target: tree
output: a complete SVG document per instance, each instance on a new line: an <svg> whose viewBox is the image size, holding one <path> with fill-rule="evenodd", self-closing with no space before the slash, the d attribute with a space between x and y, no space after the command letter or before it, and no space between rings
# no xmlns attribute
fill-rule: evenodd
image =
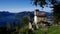
<svg viewBox="0 0 60 34"><path fill-rule="evenodd" d="M44 6L49 4L50 3L53 5L57 4L59 2L56 0L32 0L32 4L36 5L35 6L39 5L40 7L44 7Z"/></svg>
<svg viewBox="0 0 60 34"><path fill-rule="evenodd" d="M60 20L59 16L60 17L59 13L60 14L59 10L60 12L60 1L56 0L32 0L32 2L35 6L39 5L40 7L44 8L44 6L47 6L50 5L49 7L51 8L51 4L52 6L53 4L52 9L53 7L53 17L55 22L58 22ZM49 3L50 3L50 4L49 4Z"/></svg>
<svg viewBox="0 0 60 34"><path fill-rule="evenodd" d="M60 20L60 14L59 16L60 12L60 3L58 4L53 6L54 9L53 10L54 12L53 13L54 21L58 23Z"/></svg>
<svg viewBox="0 0 60 34"><path fill-rule="evenodd" d="M7 34L7 27L5 26L0 26L0 34Z"/></svg>
<svg viewBox="0 0 60 34"><path fill-rule="evenodd" d="M7 23L7 28L8 30L11 29L11 22L9 20Z"/></svg>
<svg viewBox="0 0 60 34"><path fill-rule="evenodd" d="M21 22L24 24L22 25L28 24L29 20L27 17L23 17L21 20Z"/></svg>
<svg viewBox="0 0 60 34"><path fill-rule="evenodd" d="M13 23L15 24L14 25L16 29L16 32L20 31L19 30L19 26L17 21Z"/></svg>

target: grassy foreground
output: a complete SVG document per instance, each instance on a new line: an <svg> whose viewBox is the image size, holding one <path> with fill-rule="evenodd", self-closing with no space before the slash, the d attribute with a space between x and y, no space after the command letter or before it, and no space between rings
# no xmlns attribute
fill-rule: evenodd
<svg viewBox="0 0 60 34"><path fill-rule="evenodd" d="M52 26L48 29L50 30L42 30L39 28L38 30L34 30L33 33L36 34L41 34L45 32L48 34L60 34L60 27L54 26ZM24 29L22 33L23 34L28 34L28 27L24 28L26 29L22 28Z"/></svg>

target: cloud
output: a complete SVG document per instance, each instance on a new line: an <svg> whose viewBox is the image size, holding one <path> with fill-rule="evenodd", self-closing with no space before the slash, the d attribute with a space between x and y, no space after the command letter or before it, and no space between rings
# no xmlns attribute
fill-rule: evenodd
<svg viewBox="0 0 60 34"><path fill-rule="evenodd" d="M8 9L0 9L0 11L7 11L15 13L25 11L34 11L36 9L40 9L38 10L43 11L49 12L53 9L46 7L42 9L44 10L41 9L43 8L38 7L32 7L34 8L31 7L29 8L14 8L10 9L12 8Z"/></svg>

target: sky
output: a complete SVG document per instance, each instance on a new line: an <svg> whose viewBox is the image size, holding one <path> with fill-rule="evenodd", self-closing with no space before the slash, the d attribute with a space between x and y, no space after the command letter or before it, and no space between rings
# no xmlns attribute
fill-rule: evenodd
<svg viewBox="0 0 60 34"><path fill-rule="evenodd" d="M17 12L28 11L34 11L35 9L39 9L41 11L51 12L52 9L47 7L45 7L42 11L42 8L38 6L37 7L30 3L32 2L29 0L0 0L0 11L7 11L17 13Z"/></svg>

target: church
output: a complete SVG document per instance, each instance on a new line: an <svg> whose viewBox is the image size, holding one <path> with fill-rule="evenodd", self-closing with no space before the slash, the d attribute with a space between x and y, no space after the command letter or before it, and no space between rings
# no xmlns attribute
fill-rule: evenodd
<svg viewBox="0 0 60 34"><path fill-rule="evenodd" d="M34 11L34 21L37 21L37 23L44 22L46 22L46 14L44 12L40 11L37 9Z"/></svg>
<svg viewBox="0 0 60 34"><path fill-rule="evenodd" d="M29 29L33 29L32 30L35 28L31 27L34 25L37 30L39 28L38 24L40 24L46 22L46 14L45 13L40 11L37 9L34 11L34 18L33 23L29 22ZM33 24L33 25L32 26L32 24Z"/></svg>

